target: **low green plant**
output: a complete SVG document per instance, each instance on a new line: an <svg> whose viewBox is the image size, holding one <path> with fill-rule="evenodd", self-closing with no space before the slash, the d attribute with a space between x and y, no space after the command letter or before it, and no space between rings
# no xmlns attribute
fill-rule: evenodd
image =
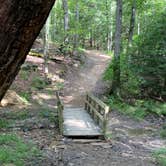
<svg viewBox="0 0 166 166"><path fill-rule="evenodd" d="M19 95L23 101L23 102L28 103L30 102L31 98L31 93L29 92L20 92Z"/></svg>
<svg viewBox="0 0 166 166"><path fill-rule="evenodd" d="M63 89L64 85L64 83L62 82L57 82L56 85L57 89L59 90Z"/></svg>
<svg viewBox="0 0 166 166"><path fill-rule="evenodd" d="M166 115L166 108L165 110L166 104L164 103L162 103L151 100L135 100L133 104L132 105L127 103L121 99L113 96L108 99L108 103L112 108L121 112L128 115L140 120L144 118L148 115L151 114L155 114L159 116L161 116Z"/></svg>
<svg viewBox="0 0 166 166"><path fill-rule="evenodd" d="M162 129L160 132L161 137L166 139L166 129Z"/></svg>
<svg viewBox="0 0 166 166"><path fill-rule="evenodd" d="M112 77L113 79L113 63L110 63L108 67L106 69L104 73L103 78L105 80L111 80Z"/></svg>
<svg viewBox="0 0 166 166"><path fill-rule="evenodd" d="M56 121L56 117L54 111L56 110L52 110L49 108L43 108L40 112L39 116L43 118L48 118L50 122L55 122Z"/></svg>
<svg viewBox="0 0 166 166"><path fill-rule="evenodd" d="M166 166L166 148L162 148L160 149L155 151L153 154L157 161L159 165L160 166Z"/></svg>
<svg viewBox="0 0 166 166"><path fill-rule="evenodd" d="M105 53L111 57L113 57L114 54L113 51L105 51Z"/></svg>
<svg viewBox="0 0 166 166"><path fill-rule="evenodd" d="M26 161L30 160L33 157L37 157L41 156L41 154L39 150L31 143L26 143L19 137L15 134L1 134L0 137L0 165L9 164L13 164L17 166L21 166L25 165Z"/></svg>
<svg viewBox="0 0 166 166"><path fill-rule="evenodd" d="M0 129L3 128L7 128L9 125L9 121L5 119L0 119Z"/></svg>
<svg viewBox="0 0 166 166"><path fill-rule="evenodd" d="M7 117L14 120L22 120L26 119L30 116L28 112L29 111L23 110L22 111L16 112L11 112L6 114Z"/></svg>
<svg viewBox="0 0 166 166"><path fill-rule="evenodd" d="M19 74L21 79L24 80L28 80L29 76L29 72L27 71L21 70Z"/></svg>
<svg viewBox="0 0 166 166"><path fill-rule="evenodd" d="M165 139L166 139L166 124L164 125L163 125L162 129L160 131L160 136Z"/></svg>
<svg viewBox="0 0 166 166"><path fill-rule="evenodd" d="M112 133L108 132L105 134L106 141L107 140L109 140L113 138L113 137Z"/></svg>
<svg viewBox="0 0 166 166"><path fill-rule="evenodd" d="M32 80L31 86L34 88L39 89L43 89L48 85L47 81L43 80L45 79L38 76L36 78L35 76Z"/></svg>

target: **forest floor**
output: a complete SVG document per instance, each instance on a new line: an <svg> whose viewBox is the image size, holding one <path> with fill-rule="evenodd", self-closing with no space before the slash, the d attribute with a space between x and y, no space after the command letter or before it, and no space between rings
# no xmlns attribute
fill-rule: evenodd
<svg viewBox="0 0 166 166"><path fill-rule="evenodd" d="M158 131L161 127L166 121L152 118L144 120L139 121L125 115L123 115L117 111L113 110L110 112L109 123L109 128L108 135L110 135L111 141L103 141L94 143L95 141L91 143L81 140L74 144L73 140L66 139L65 148L63 152L62 159L62 165L83 166L153 166L157 165L157 164L152 156L152 154L156 149L166 147L166 141L161 139ZM102 81L102 75L108 64L111 58L101 52L93 51L86 51L87 57L83 68L71 73L69 72L67 75L67 79L66 83L64 87L64 103L72 107L82 106L83 105L85 93L86 91L91 92L98 96L106 93L109 87L108 83Z"/></svg>
<svg viewBox="0 0 166 166"><path fill-rule="evenodd" d="M31 154L31 150L27 151L28 158L24 156L26 161L24 165L31 166L158 166L152 154L155 150L166 147L166 141L160 137L159 131L161 127L166 121L156 118L151 117L140 121L133 119L114 110L110 112L108 133L110 140L74 139L64 138L58 135L57 125L56 98L55 93L57 89L62 89L60 94L66 106L78 107L83 105L84 96L87 91L92 92L99 96L105 93L108 89L108 83L102 81L102 74L106 68L110 60L110 57L98 51L91 50L85 52L84 64L82 64L78 61L74 61L69 58L62 61L54 62L50 61L49 66L51 85L47 82L43 84L43 80L42 67L43 59L35 57L28 56L24 67L19 74L12 86L10 93L6 95L4 102L3 100L4 107L0 108L0 149L4 148L1 143L3 134L15 134L20 137L26 142L32 142L42 154L36 156ZM16 155L20 150L12 152L16 160L9 159L6 162L5 157L0 161L0 166L7 163L13 166L22 165L16 159L20 160L20 154ZM2 158L1 149L0 151L0 158ZM37 64L37 70L35 66L33 66ZM4 147L8 146L8 142Z"/></svg>

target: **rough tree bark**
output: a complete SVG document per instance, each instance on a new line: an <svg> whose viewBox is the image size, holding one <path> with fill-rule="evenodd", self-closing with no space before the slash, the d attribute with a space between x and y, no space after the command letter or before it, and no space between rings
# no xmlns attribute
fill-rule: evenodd
<svg viewBox="0 0 166 166"><path fill-rule="evenodd" d="M120 87L120 61L121 45L121 39L122 23L122 0L117 0L116 17L116 23L115 40L115 45L114 54L113 71L113 75L112 88L111 93L113 93L117 95L118 91Z"/></svg>
<svg viewBox="0 0 166 166"><path fill-rule="evenodd" d="M38 35L41 29L47 18L52 6L53 6L55 0L0 0L0 42L0 97L0 102L15 78L21 66L24 62L27 55L34 41Z"/></svg>

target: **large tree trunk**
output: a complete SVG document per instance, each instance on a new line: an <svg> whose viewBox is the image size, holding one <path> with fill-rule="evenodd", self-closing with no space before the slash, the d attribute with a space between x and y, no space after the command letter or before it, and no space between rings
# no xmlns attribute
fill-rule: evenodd
<svg viewBox="0 0 166 166"><path fill-rule="evenodd" d="M15 78L21 66L24 62L27 55L34 41L38 35L49 14L50 10L53 5L55 0L0 0L0 56L0 102L3 97Z"/></svg>
<svg viewBox="0 0 166 166"><path fill-rule="evenodd" d="M120 61L121 45L121 39L122 23L122 0L117 0L116 17L116 24L115 41L114 57L113 72L113 76L112 89L111 93L117 94L118 92L119 87L120 89Z"/></svg>

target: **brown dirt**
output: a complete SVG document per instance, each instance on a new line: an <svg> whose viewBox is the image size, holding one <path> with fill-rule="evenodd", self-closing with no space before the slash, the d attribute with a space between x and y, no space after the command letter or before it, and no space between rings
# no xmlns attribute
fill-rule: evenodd
<svg viewBox="0 0 166 166"><path fill-rule="evenodd" d="M101 52L96 51L92 50L94 51L86 51L85 53L86 55L85 64L78 68L77 67L69 69L66 75L65 84L63 92L64 97L63 98L64 102L66 106L70 105L75 107L84 105L84 97L87 91L88 92L92 92L99 95L104 94L108 89L108 84L102 81L102 75L105 70L107 65L111 58L107 56Z"/></svg>
<svg viewBox="0 0 166 166"><path fill-rule="evenodd" d="M160 138L158 130L161 128L161 124L165 122L158 120L156 122L146 121L145 120L141 121L134 120L126 116L121 114L116 111L112 111L110 114L109 128L107 133L111 135L111 141L102 141L102 143L83 143L81 142L76 144L74 140L66 139L62 141L64 148L61 153L62 154L61 165L72 166L133 166L153 166L157 165L157 164L152 156L153 151L159 148L166 147L166 142ZM105 93L108 89L108 84L102 81L102 74L111 58L99 52L93 51L87 51L85 64L80 69L72 71L68 71L67 79L66 80L64 90L64 100L65 106L69 106L74 107L82 106L84 101L84 96L86 92L92 92L99 96Z"/></svg>
<svg viewBox="0 0 166 166"><path fill-rule="evenodd" d="M12 87L17 93L32 91L32 98L30 101L30 105L23 105L22 102L14 106L9 105L5 108L1 108L0 117L10 118L5 113L15 112L18 113L22 111L28 111L28 118L17 120L17 124L11 125L10 131L0 130L0 134L6 132L15 132L27 141L32 141L43 151L43 159L34 159L26 163L27 166L108 166L158 166L151 154L156 148L166 147L166 142L161 139L158 132L164 122L159 120L155 121L137 121L130 118L115 111L110 112L109 131L107 132L111 133L111 139L107 141L99 140L87 140L87 141L71 139L58 136L57 129L57 122L53 123L47 116L41 117L41 112L44 110L49 108L56 116L55 106L56 106L55 92L57 89L57 85L64 83L64 87L61 95L66 106L71 106L75 107L82 106L85 93L88 92L92 92L99 96L105 93L108 89L108 83L102 82L102 74L110 61L110 57L107 56L100 52L94 51L86 51L85 64L81 65L78 61L73 61L70 59L66 59L63 63L59 64L52 62L49 63L49 70L51 74L52 84L41 90L35 90L29 88L32 82L33 78L38 76L43 77L42 70L42 65L43 61L41 58L27 57L27 63L38 64L38 70L30 72L28 79L22 79L23 75L19 74ZM65 79L60 77L66 73ZM23 108L17 106L23 106Z"/></svg>

